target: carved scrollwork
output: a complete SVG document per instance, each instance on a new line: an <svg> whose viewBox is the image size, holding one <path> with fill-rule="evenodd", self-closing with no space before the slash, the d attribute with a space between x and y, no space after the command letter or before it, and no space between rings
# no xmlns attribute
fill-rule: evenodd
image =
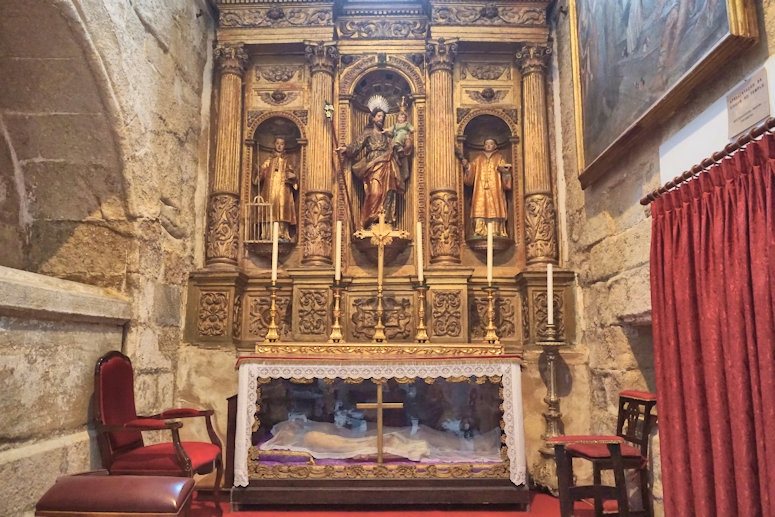
<svg viewBox="0 0 775 517"><path fill-rule="evenodd" d="M511 66L507 63L482 63L478 64L468 63L461 70L461 78L466 79L469 74L476 79L481 80L494 81L499 79L506 74L505 79L511 80Z"/></svg>
<svg viewBox="0 0 775 517"><path fill-rule="evenodd" d="M223 193L211 195L208 212L208 225L206 254L209 261L224 259L231 261L236 261L238 254L238 232L239 210L238 197L234 194Z"/></svg>
<svg viewBox="0 0 775 517"><path fill-rule="evenodd" d="M489 3L482 7L476 6L446 6L440 5L434 7L431 15L433 24L438 25L497 25L542 26L546 24L546 17L545 8L527 5L517 6L506 6Z"/></svg>
<svg viewBox="0 0 775 517"><path fill-rule="evenodd" d="M248 308L248 325L247 332L250 337L256 337L263 339L266 335L271 319L270 310L271 302L270 295L255 297L249 297ZM291 298L288 296L278 296L276 300L277 316L275 321L278 327L278 334L282 337L287 337L291 335L291 316L289 308L291 303Z"/></svg>
<svg viewBox="0 0 775 517"><path fill-rule="evenodd" d="M238 337L241 335L242 325L242 308L243 296L239 295L235 295L233 312L232 335Z"/></svg>
<svg viewBox="0 0 775 517"><path fill-rule="evenodd" d="M409 298L398 299L392 296L385 296L383 300L384 311L382 319L385 326L385 333L388 339L406 339L410 337L413 318L412 304ZM351 319L353 326L353 337L357 339L368 340L372 339L377 321L376 306L377 308L377 297L370 297L366 298L355 298L352 302L353 312Z"/></svg>
<svg viewBox="0 0 775 517"><path fill-rule="evenodd" d="M525 233L527 257L528 262L544 258L557 258L557 247L555 226L556 214L551 196L544 194L539 194L528 197L525 204Z"/></svg>
<svg viewBox="0 0 775 517"><path fill-rule="evenodd" d="M420 39L424 39L428 31L428 22L425 20L383 20L373 21L344 20L339 22L337 28L341 37L345 39L407 39L409 38Z"/></svg>
<svg viewBox="0 0 775 517"><path fill-rule="evenodd" d="M460 254L460 233L459 206L457 193L450 190L439 190L431 193L429 207L429 228L431 259L433 261L449 260L458 262Z"/></svg>
<svg viewBox="0 0 775 517"><path fill-rule="evenodd" d="M200 296L199 304L197 330L200 336L225 336L227 331L229 298L228 293L222 292L202 292Z"/></svg>
<svg viewBox="0 0 775 517"><path fill-rule="evenodd" d="M527 342L530 338L530 322L529 305L525 295L520 293L521 306L522 318L522 333L523 341Z"/></svg>
<svg viewBox="0 0 775 517"><path fill-rule="evenodd" d="M258 82L262 79L271 82L290 82L298 72L303 71L303 67L299 65L280 65L263 65L255 67L255 77Z"/></svg>
<svg viewBox="0 0 775 517"><path fill-rule="evenodd" d="M461 292L458 290L433 290L431 310L432 314L432 332L434 337L459 337L462 331L462 307Z"/></svg>
<svg viewBox="0 0 775 517"><path fill-rule="evenodd" d="M549 335L547 331L548 316L547 311L547 295L546 291L535 291L533 298L533 304L535 312L536 332L538 339L548 339ZM555 292L553 297L554 315L554 323L556 331L556 338L561 339L565 339L566 332L563 318L564 308L563 298L561 292Z"/></svg>
<svg viewBox="0 0 775 517"><path fill-rule="evenodd" d="M219 26L225 28L280 27L327 26L332 24L332 10L312 7L296 7L283 9L278 6L273 6L268 8L232 9L221 8L219 20Z"/></svg>
<svg viewBox="0 0 775 517"><path fill-rule="evenodd" d="M328 313L328 296L327 291L318 289L301 289L298 295L298 330L301 335L326 335Z"/></svg>
<svg viewBox="0 0 775 517"><path fill-rule="evenodd" d="M304 201L302 245L304 261L322 261L329 264L332 248L332 229L333 213L332 196L330 192L312 192L306 194Z"/></svg>
<svg viewBox="0 0 775 517"><path fill-rule="evenodd" d="M494 302L494 324L497 330L497 333L500 338L507 338L515 335L516 327L514 319L515 311L513 300L509 298L497 298ZM469 309L470 325L472 338L483 338L486 334L487 311L489 303L487 297L476 297L473 301Z"/></svg>

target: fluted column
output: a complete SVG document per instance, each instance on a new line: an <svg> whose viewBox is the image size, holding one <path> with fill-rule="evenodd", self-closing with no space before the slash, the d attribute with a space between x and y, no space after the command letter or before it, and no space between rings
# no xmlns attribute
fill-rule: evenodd
<svg viewBox="0 0 775 517"><path fill-rule="evenodd" d="M239 235L239 180L241 139L242 83L248 57L243 44L220 44L214 52L220 78L220 84L215 157L207 215L208 219L206 254L206 266L237 266Z"/></svg>
<svg viewBox="0 0 775 517"><path fill-rule="evenodd" d="M557 263L558 256L556 212L552 192L552 181L550 168L545 79L546 81L546 65L552 48L544 45L525 45L515 56L522 75L524 159L525 183L524 195L525 199L525 236L527 265L550 262Z"/></svg>
<svg viewBox="0 0 775 517"><path fill-rule="evenodd" d="M333 154L332 123L330 119L326 118L324 109L325 101L333 102L333 86L334 74L339 58L338 50L334 43L317 42L306 45L305 52L311 73L311 88L309 118L309 155L307 186L303 201L302 222L304 229L302 233L302 264L317 264L328 265L332 264L333 243L333 196L331 191L333 178Z"/></svg>
<svg viewBox="0 0 775 517"><path fill-rule="evenodd" d="M427 136L427 170L430 195L428 207L428 230L430 245L430 264L459 264L461 260L461 234L460 202L457 190L458 181L456 175L457 168L454 150L455 138L454 121L453 86L452 72L457 51L457 43L453 41L446 41L442 38L435 42L426 43L426 56L429 76L427 97L428 101L427 127L431 129Z"/></svg>

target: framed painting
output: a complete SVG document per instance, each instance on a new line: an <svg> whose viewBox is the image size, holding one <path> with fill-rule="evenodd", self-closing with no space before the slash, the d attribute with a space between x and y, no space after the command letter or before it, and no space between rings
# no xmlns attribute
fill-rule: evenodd
<svg viewBox="0 0 775 517"><path fill-rule="evenodd" d="M642 131L670 114L701 81L723 68L724 63L757 40L758 32L754 0L620 0L613 2L605 0L570 0L571 35L577 144L579 161L579 178L583 189L612 167Z"/></svg>

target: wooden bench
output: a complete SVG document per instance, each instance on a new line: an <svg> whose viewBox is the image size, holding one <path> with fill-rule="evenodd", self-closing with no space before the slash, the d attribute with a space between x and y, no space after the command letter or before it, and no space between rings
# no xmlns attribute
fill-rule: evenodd
<svg viewBox="0 0 775 517"><path fill-rule="evenodd" d="M185 517L189 516L194 490L194 480L186 477L154 476L92 475L73 475L59 478L37 503L35 516L44 517L100 517L176 516Z"/></svg>

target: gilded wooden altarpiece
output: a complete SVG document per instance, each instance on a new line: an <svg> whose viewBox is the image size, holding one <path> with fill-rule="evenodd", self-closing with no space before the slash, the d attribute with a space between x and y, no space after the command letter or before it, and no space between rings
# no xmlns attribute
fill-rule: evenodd
<svg viewBox="0 0 775 517"><path fill-rule="evenodd" d="M393 0L389 2L370 0L213 0L218 11L213 98L215 129L204 267L191 273L185 333L188 342L205 347L233 347L240 353L285 360L346 360L410 362L414 360L514 357L547 338L546 264L556 266L554 308L563 341L574 341L573 273L559 266L546 82L551 43L546 15L549 0ZM385 130L410 129L411 145L391 145L398 166L394 203L384 207L394 234L380 252L373 239L363 237L368 188L357 168L365 153L349 155L348 147L371 127L375 106L382 106ZM494 140L506 166L497 172L511 178L503 193L505 213L496 217L500 230L491 241L472 222L473 185L463 182L471 160L487 151L486 139ZM294 217L281 220L268 200L260 196L259 174L282 162ZM284 224L287 231L274 244L273 223ZM410 127L396 125L403 112ZM385 339L376 339L378 325L383 325ZM278 151L277 136L285 147Z"/></svg>
<svg viewBox="0 0 775 517"><path fill-rule="evenodd" d="M430 354L516 352L533 342L521 330L534 319L520 277L539 285L540 275L527 274L559 259L546 119L545 70L551 51L545 1L435 1L357 2L220 0L216 59L232 59L216 73L214 95L219 108L216 162L209 213L207 240L237 253L209 252L206 267L192 274L186 333L191 342L212 346L234 345L239 350L286 351L304 351L304 342L324 347L331 355L384 348L409 357L419 348ZM374 317L377 251L369 242L356 239L365 187L334 148L351 143L369 122L368 101L380 95L387 104L386 127L393 125L400 110L408 114L413 142L403 193L397 195L394 228L407 234L385 248L384 301L388 340L377 347L368 347ZM492 137L513 169L511 189L504 193L507 207L505 234L493 238L493 282L498 288L494 320L500 340L497 345L482 342L487 263L487 238L472 234L470 220L471 188L463 183L462 161L480 153L487 137ZM286 153L298 176L293 195L296 216L289 237L278 243L277 315L280 341L264 343L269 320L272 255L271 227L250 235L249 205L257 199L256 171L271 155L276 136L286 139ZM341 341L327 343L331 334L337 220L342 223L341 266ZM425 292L423 322L419 321L417 245L422 242ZM230 218L218 207L229 201L240 214ZM424 324L429 331L428 340L417 342L417 330Z"/></svg>

